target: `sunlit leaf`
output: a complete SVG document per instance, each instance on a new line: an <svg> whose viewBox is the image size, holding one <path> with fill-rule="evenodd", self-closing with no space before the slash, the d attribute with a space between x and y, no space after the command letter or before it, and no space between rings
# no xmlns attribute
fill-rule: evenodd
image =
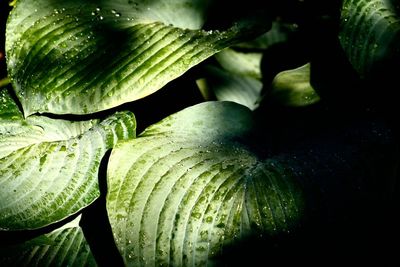
<svg viewBox="0 0 400 267"><path fill-rule="evenodd" d="M14 101L6 88L0 88L0 120L11 119L22 119L23 115Z"/></svg>
<svg viewBox="0 0 400 267"><path fill-rule="evenodd" d="M20 244L7 247L0 248L0 265L3 266L65 266L97 266L89 247L79 226L79 222L80 216L78 218L64 226L51 232L52 233L45 234Z"/></svg>
<svg viewBox="0 0 400 267"><path fill-rule="evenodd" d="M210 1L169 0L165 1L92 0L83 2L76 0L63 1L45 0L19 0L11 13L7 26L7 39L6 46L8 70L17 95L21 102L26 116L38 112L86 114L114 107L123 103L142 98L158 90L170 81L181 75L190 68L224 48L233 44L258 35L268 29L269 25L264 19L247 18L239 19L226 30L218 29L202 30Z"/></svg>
<svg viewBox="0 0 400 267"><path fill-rule="evenodd" d="M280 232L290 230L302 215L302 197L299 189L292 180L291 172L280 167L257 152L257 148L251 145L250 137L253 127L251 112L243 106L230 102L207 102L183 110L146 129L137 139L119 143L109 157L107 209L117 245L128 266L187 266L212 264L213 259L225 246L233 243L251 234L273 235Z"/></svg>
<svg viewBox="0 0 400 267"><path fill-rule="evenodd" d="M59 221L72 214L77 212L91 203L99 196L98 181L98 171L101 160L106 151L114 146L117 140L132 138L135 134L135 120L133 114L126 112L120 112L101 121L95 120L75 122L38 116L32 116L24 119L11 109L6 113L0 109L0 228L4 230L29 229L38 228ZM2 98L7 101L6 107L13 107L12 100L1 91Z"/></svg>

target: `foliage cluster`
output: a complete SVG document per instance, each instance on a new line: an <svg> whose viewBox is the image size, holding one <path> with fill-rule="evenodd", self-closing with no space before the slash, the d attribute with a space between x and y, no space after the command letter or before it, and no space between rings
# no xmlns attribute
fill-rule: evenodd
<svg viewBox="0 0 400 267"><path fill-rule="evenodd" d="M396 89L400 58L400 4L395 0L355 0L331 1L301 0L232 2L200 0L18 0L10 4L1 0L0 104L0 266L216 266L296 261L318 263L314 254L322 254L327 262L344 260L369 263L374 258L382 264L396 261L392 244L398 237L399 186L398 182L399 144Z"/></svg>

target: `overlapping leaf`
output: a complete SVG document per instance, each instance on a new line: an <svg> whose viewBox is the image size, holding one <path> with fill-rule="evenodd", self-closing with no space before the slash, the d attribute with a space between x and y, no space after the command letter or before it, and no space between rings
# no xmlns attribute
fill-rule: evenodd
<svg viewBox="0 0 400 267"><path fill-rule="evenodd" d="M368 76L374 69L384 67L381 65L390 62L390 58L394 58L396 62L399 58L400 52L399 46L400 42L399 36L400 32L400 26L399 7L397 2L393 0L345 0L342 5L340 41L350 61L354 67L362 77Z"/></svg>
<svg viewBox="0 0 400 267"><path fill-rule="evenodd" d="M273 97L275 101L285 106L297 107L310 105L315 103L320 100L319 96L314 89L310 83L310 64L308 63L304 65L295 69L284 71L279 73L274 79L271 88L271 97Z"/></svg>
<svg viewBox="0 0 400 267"><path fill-rule="evenodd" d="M8 69L17 94L26 115L38 112L86 114L106 109L147 96L203 60L230 45L252 36L256 36L266 30L267 24L251 18L240 20L224 31L214 30L205 31L200 29L204 23L210 1L171 0L167 1L127 1L119 0L113 1L99 0L83 1L20 0L11 14L7 26L7 41L6 46Z"/></svg>
<svg viewBox="0 0 400 267"><path fill-rule="evenodd" d="M213 257L222 251L224 247L250 234L272 234L291 229L292 224L297 222L302 213L302 199L300 191L293 181L290 172L281 168L272 161L261 157L249 143L247 139L253 128L251 113L246 107L230 102L207 102L186 109L163 120L147 129L137 139L119 143L112 153L109 161L107 208L116 243L128 266L186 266L211 264Z"/></svg>
<svg viewBox="0 0 400 267"><path fill-rule="evenodd" d="M20 244L8 247L0 248L0 265L3 266L65 266L97 266L89 247L79 226L79 222L80 216L78 218L64 226L51 232Z"/></svg>
<svg viewBox="0 0 400 267"><path fill-rule="evenodd" d="M58 221L78 211L91 203L99 196L98 181L98 170L101 160L107 149L112 148L119 139L133 138L135 134L135 122L133 114L126 112L117 113L102 121L95 120L74 122L38 116L32 116L24 120L17 110L5 109L12 113L5 113L1 107L0 128L0 228L8 230L38 228ZM3 92L1 99L9 102L13 100ZM4 108L13 107L12 103L4 104Z"/></svg>
<svg viewBox="0 0 400 267"><path fill-rule="evenodd" d="M236 51L232 49L228 48L215 55L215 57L219 63L224 69L233 73L234 74L238 74L244 76L249 76L257 79L261 79L261 63L262 53L258 52L259 53L253 52L255 53L248 52L248 53Z"/></svg>
<svg viewBox="0 0 400 267"><path fill-rule="evenodd" d="M217 100L224 101L231 101L245 106L252 110L256 108L261 98L262 82L255 78L248 75L244 75L232 73L220 68L212 66L208 66L206 69L207 78L206 79L206 89L211 91L215 96ZM200 83L197 84L201 87L203 85Z"/></svg>

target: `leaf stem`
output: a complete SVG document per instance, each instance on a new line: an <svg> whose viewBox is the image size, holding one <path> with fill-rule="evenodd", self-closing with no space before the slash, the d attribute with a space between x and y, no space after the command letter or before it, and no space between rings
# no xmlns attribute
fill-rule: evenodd
<svg viewBox="0 0 400 267"><path fill-rule="evenodd" d="M14 7L17 1L18 0L14 0L9 2L9 6L10 6Z"/></svg>
<svg viewBox="0 0 400 267"><path fill-rule="evenodd" d="M11 80L7 77L0 79L0 88L2 88L8 85L8 83L9 85L11 81L9 81Z"/></svg>

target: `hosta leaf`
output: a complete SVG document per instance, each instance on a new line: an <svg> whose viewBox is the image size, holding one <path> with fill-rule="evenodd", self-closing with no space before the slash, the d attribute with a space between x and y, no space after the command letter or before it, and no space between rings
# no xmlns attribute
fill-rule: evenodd
<svg viewBox="0 0 400 267"><path fill-rule="evenodd" d="M22 119L23 116L21 112L16 104L13 100L8 91L6 88L0 88L0 120L11 119Z"/></svg>
<svg viewBox="0 0 400 267"><path fill-rule="evenodd" d="M252 110L256 109L261 98L262 82L257 79L253 77L241 75L233 73L227 71L210 65L207 69L207 74L206 83L207 89L212 91L215 96L217 100L224 101L230 101L238 103L247 107ZM198 83L199 87L203 84Z"/></svg>
<svg viewBox="0 0 400 267"><path fill-rule="evenodd" d="M0 265L3 266L85 266L97 266L95 260L85 239L82 231L79 225L80 216L78 218L64 226L51 232L20 244L8 247L0 248Z"/></svg>
<svg viewBox="0 0 400 267"><path fill-rule="evenodd" d="M249 53L239 52L229 48L227 48L215 55L215 57L221 66L221 67L230 72L244 76L249 76L254 78L261 79L261 63L262 53Z"/></svg>
<svg viewBox="0 0 400 267"><path fill-rule="evenodd" d="M74 122L37 116L32 116L25 119L12 119L0 117L0 228L9 230L38 228L56 222L76 212L93 202L99 196L98 181L98 170L101 160L107 149L112 148L119 139L133 138L135 134L135 122L133 114L126 112L120 112L102 121L95 120L78 122Z"/></svg>
<svg viewBox="0 0 400 267"><path fill-rule="evenodd" d="M8 68L14 87L23 107L25 115L38 112L86 114L106 109L147 96L203 60L230 45L259 34L266 30L269 25L256 19L249 18L239 20L226 30L215 29L207 31L202 30L210 1L171 0L167 1L121 0L110 1L102 0L81 1L75 0L64 1L44 0L19 0L11 13L7 26L7 40L6 47Z"/></svg>
<svg viewBox="0 0 400 267"><path fill-rule="evenodd" d="M397 64L400 53L400 38L399 40L400 27L399 6L396 0L345 0L342 5L340 41L352 65L363 78L375 70L381 68L389 59L393 58L392 62Z"/></svg>
<svg viewBox="0 0 400 267"><path fill-rule="evenodd" d="M308 63L298 68L281 72L274 78L271 88L271 97L282 105L294 107L306 106L318 102L320 99L318 95L310 83L310 64Z"/></svg>
<svg viewBox="0 0 400 267"><path fill-rule="evenodd" d="M146 129L137 139L119 143L112 152L109 163L108 182L107 209L117 245L128 266L180 266L205 265L226 246L250 234L273 234L291 229L292 224L298 220L302 213L302 198L299 190L292 180L290 172L275 166L273 161L265 159L252 148L247 140L253 127L251 113L246 107L230 102L207 102L183 110Z"/></svg>

